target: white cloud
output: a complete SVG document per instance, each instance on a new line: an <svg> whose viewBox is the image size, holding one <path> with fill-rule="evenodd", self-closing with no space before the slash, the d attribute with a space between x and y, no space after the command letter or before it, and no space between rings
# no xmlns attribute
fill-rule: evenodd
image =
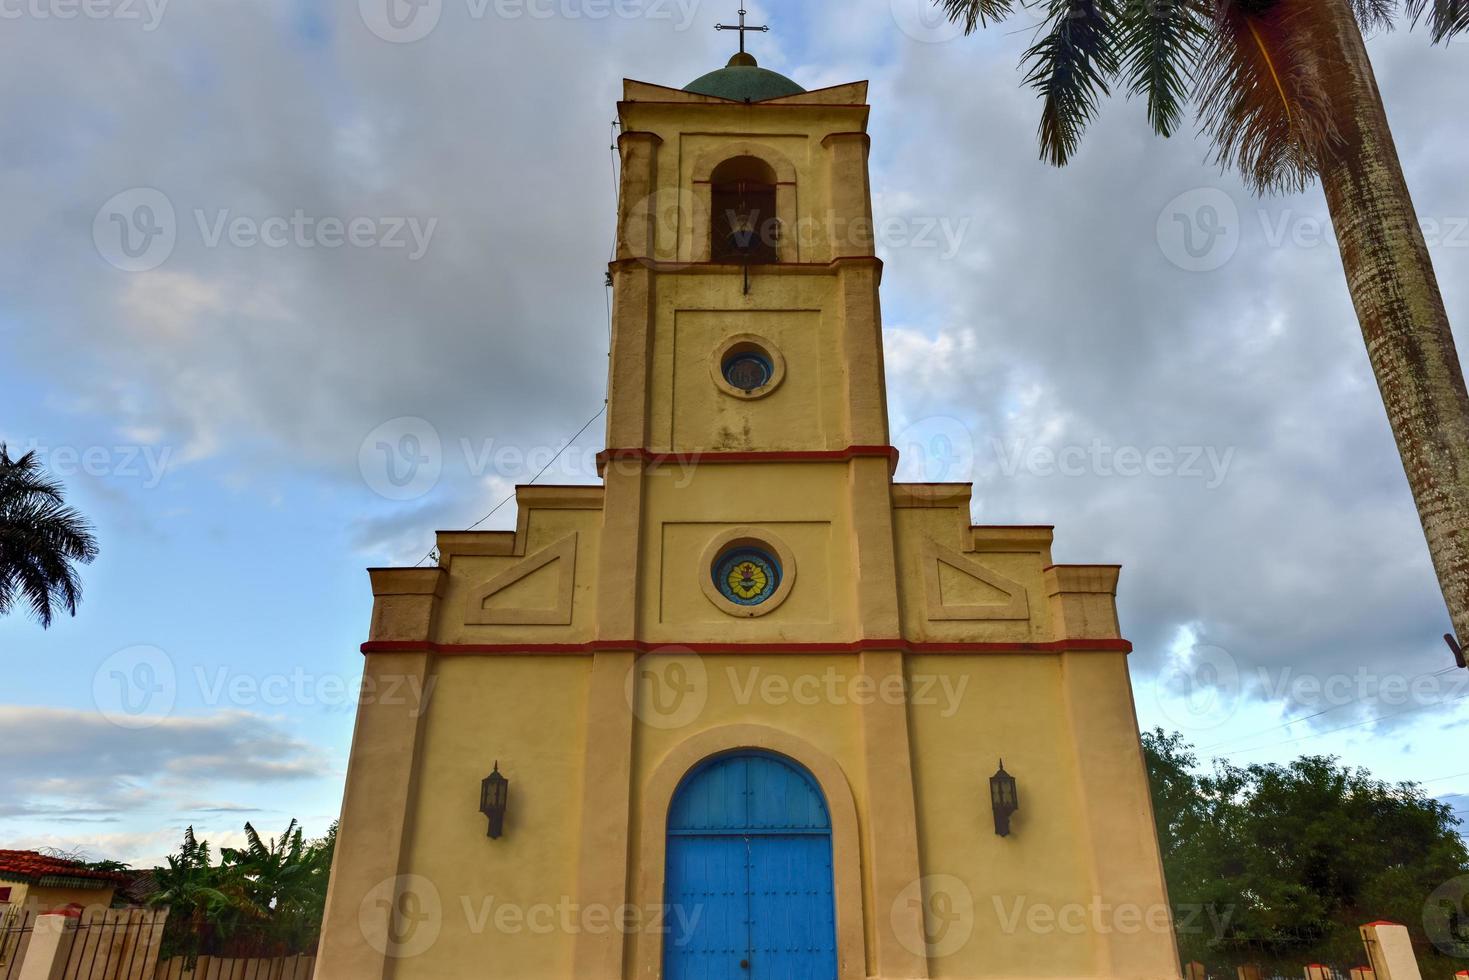
<svg viewBox="0 0 1469 980"><path fill-rule="evenodd" d="M374 39L351 4L323 10L324 38L293 33L294 4L174 3L156 33L114 22L7 20L0 97L10 155L0 177L8 230L0 249L0 289L7 298L7 352L65 411L106 419L116 430L181 448L174 461L226 458L234 485L279 499L285 477L313 479L336 495L359 546L379 560L413 562L432 545L431 530L476 519L504 488L458 462L424 500L388 507L365 486L357 465L363 434L401 415L429 419L445 444L556 445L598 405L607 373L603 273L613 214L608 128L622 75L678 85L725 60L728 39L706 29L712 10L682 34L663 21L469 20L457 7L431 37L409 46ZM1333 249L1269 245L1256 201L1189 136L1153 138L1137 102L1109 100L1073 166L1058 172L1035 161L1036 101L1014 69L1025 40L1011 27L932 45L902 35L888 1L831 2L753 11L777 22L759 56L811 85L871 77L873 189L880 213L968 222L957 252L886 243L883 299L894 434L926 419L953 419L970 443L978 520L1056 523L1059 560L1124 562L1120 604L1143 684L1182 625L1193 624L1245 664L1328 674L1345 664L1414 671L1442 666L1444 615ZM66 749L74 719L31 720L49 769L16 759L10 797L46 805L95 797L114 807L190 773L220 779L233 758L257 780L292 779L320 765L267 720L227 719L107 739L83 718L84 749ZM1469 142L1453 109L1464 46L1434 51L1420 31L1375 40L1377 72L1420 212L1439 217L1465 214L1462 168ZM281 216L437 219L430 250L417 262L392 249L210 245L194 212L261 220ZM1113 447L1207 447L1234 454L1225 480L1211 490L1196 478L1006 475L993 446L1090 446L1095 439ZM1170 264L1154 237L1159 210L1179 193L1202 187L1224 190L1243 215L1238 254L1214 273L1188 273ZM102 261L91 235L98 206L135 186L161 189L177 211L177 246L155 272L124 273ZM1439 247L1434 253L1453 319L1469 324L1469 248ZM1318 190L1265 204L1268 219L1325 214Z"/></svg>
<svg viewBox="0 0 1469 980"><path fill-rule="evenodd" d="M276 783L310 781L330 774L323 751L286 733L278 721L240 710L220 711L205 717L165 717L144 728L119 728L98 712L72 709L0 706L0 797L7 801L0 809L0 819L105 822L142 812L172 814L198 807L183 802L183 793L195 794L212 786L241 784L259 787Z"/></svg>

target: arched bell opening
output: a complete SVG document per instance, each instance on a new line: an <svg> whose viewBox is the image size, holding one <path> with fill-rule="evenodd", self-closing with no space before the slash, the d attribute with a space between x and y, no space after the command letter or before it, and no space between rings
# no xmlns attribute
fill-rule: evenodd
<svg viewBox="0 0 1469 980"><path fill-rule="evenodd" d="M773 168L760 158L750 155L741 155L726 160L715 168L711 176L711 260L715 262L747 264L766 264L778 261L781 224L777 211L777 177Z"/></svg>

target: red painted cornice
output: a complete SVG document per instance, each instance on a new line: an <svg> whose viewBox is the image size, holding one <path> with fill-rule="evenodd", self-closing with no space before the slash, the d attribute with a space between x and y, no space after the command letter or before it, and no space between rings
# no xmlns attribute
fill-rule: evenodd
<svg viewBox="0 0 1469 980"><path fill-rule="evenodd" d="M854 653L895 650L915 654L992 654L1092 652L1131 653L1132 644L1118 637L1037 642L938 642L895 639L869 639L849 642L709 643L657 643L635 640L600 640L566 643L440 643L429 641L369 641L362 644L361 653L430 653L438 655L522 655L591 654L600 651L632 651L640 653L690 653L795 654Z"/></svg>
<svg viewBox="0 0 1469 980"><path fill-rule="evenodd" d="M687 467L705 464L764 462L842 462L861 457L885 458L889 460L890 470L895 470L900 452L894 447L886 445L855 445L839 450L777 451L731 451L672 453L659 452L641 447L611 448L603 450L596 457L599 475L604 471L607 463L616 460L635 460L649 466L669 465Z"/></svg>

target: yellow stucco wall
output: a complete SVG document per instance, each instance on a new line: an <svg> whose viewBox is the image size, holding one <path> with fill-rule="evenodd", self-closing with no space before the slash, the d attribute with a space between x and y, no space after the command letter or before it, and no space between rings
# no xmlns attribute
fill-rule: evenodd
<svg viewBox="0 0 1469 980"><path fill-rule="evenodd" d="M662 899L665 810L680 777L705 756L760 746L798 761L814 774L832 808L839 977L1166 977L1178 972L1171 932L1096 920L1098 906L1167 910L1115 602L1116 566L1054 566L1049 527L971 527L968 486L892 484L877 289L881 271L868 234L865 83L747 107L631 81L621 106L623 160L604 486L521 488L516 532L441 532L438 568L372 570L375 604L364 669L378 684L409 678L425 697L360 704L318 969L321 980L492 976L608 980L659 975L661 935L648 927ZM708 175L722 159L759 154L777 173L781 263L750 270L708 263ZM790 587L758 615L723 607L709 589L709 564L720 540L747 534L771 545L790 569ZM720 388L715 351L744 334L774 346L786 372L776 390L756 399ZM1001 757L1020 783L1021 806L1009 837L996 836L986 783ZM489 841L478 808L479 782L496 762L511 782L505 836Z"/></svg>
<svg viewBox="0 0 1469 980"><path fill-rule="evenodd" d="M704 643L730 639L732 628L743 641L821 641L853 638L855 631L854 597L850 589L842 586L852 565L850 508L844 467L827 464L775 463L758 466L716 465L698 467L677 478L649 480L645 503L652 518L645 522L641 543L646 568L656 571L657 587L642 590L641 621L646 639L656 643ZM731 625L730 617L704 599L702 584L709 572L702 565L706 543L719 532L749 524L750 499L765 499L760 526L792 548L797 557L793 570L797 581L789 599L769 614Z"/></svg>
<svg viewBox="0 0 1469 980"><path fill-rule="evenodd" d="M498 977L566 977L571 975L571 938L559 928L560 912L575 892L576 852L573 846L580 823L580 781L585 760L585 707L590 661L587 657L504 657L489 660L467 657L438 657L432 676L436 680L423 733L416 791L408 817L404 866L433 885L442 911L442 931L430 948L400 961L400 976L443 977L461 975L462 964L484 962L492 949ZM505 826L507 848L486 839L486 820L478 814L479 784L496 760L511 783L512 806Z"/></svg>
<svg viewBox="0 0 1469 980"><path fill-rule="evenodd" d="M953 952L934 960L932 976L1085 976L1096 971L1096 943L1088 936L1062 932L1036 933L1015 924L1016 908L1053 907L1084 901L1090 890L1082 804L1076 789L1076 766L1060 691L1058 658L1047 656L918 656L907 658L909 677L932 677L938 690L963 691L959 710L948 713L943 706L916 706L910 712L921 858L925 874L951 876L963 882L973 913L971 938ZM1011 837L996 836L989 811L987 779L1003 756L1007 770L1021 776L1022 807L1013 819Z"/></svg>
<svg viewBox="0 0 1469 980"><path fill-rule="evenodd" d="M839 338L841 330L833 309L835 283L827 277L787 276L758 270L751 274L761 279L760 303L777 305L776 309L745 310L739 281L726 275L677 275L659 295L653 346L649 446L663 451L813 450L849 444L840 381L844 372ZM787 377L799 380L780 384L769 396L750 402L732 400L711 383L711 363L718 342L739 332L767 338L785 357Z"/></svg>
<svg viewBox="0 0 1469 980"><path fill-rule="evenodd" d="M0 881L0 886L11 889L8 905L25 908L34 913L43 913L74 904L87 908L99 907L104 909L110 907L114 894L114 888L77 888L44 886L22 882Z"/></svg>

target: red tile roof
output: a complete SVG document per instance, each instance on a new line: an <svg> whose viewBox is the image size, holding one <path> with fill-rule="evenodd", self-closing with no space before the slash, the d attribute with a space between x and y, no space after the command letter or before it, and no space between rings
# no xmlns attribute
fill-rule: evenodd
<svg viewBox="0 0 1469 980"><path fill-rule="evenodd" d="M19 880L35 883L47 878L83 879L116 884L127 880L128 875L116 872L92 869L78 861L52 857L33 851L0 849L0 879Z"/></svg>

